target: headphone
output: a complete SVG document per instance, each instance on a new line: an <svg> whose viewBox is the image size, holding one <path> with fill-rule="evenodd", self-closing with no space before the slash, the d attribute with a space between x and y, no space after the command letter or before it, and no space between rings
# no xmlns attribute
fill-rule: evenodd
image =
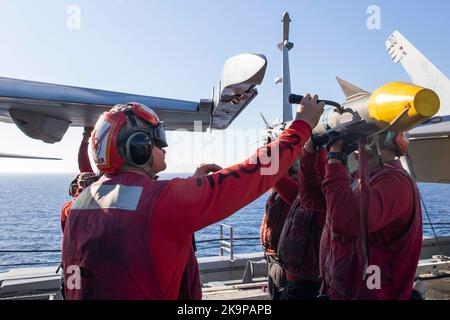
<svg viewBox="0 0 450 320"><path fill-rule="evenodd" d="M151 137L149 133L141 129L138 129L138 126L136 120L132 111L126 111L125 114L130 122L133 128L123 140L126 142L122 144L122 151L125 156L125 160L132 165L137 167L150 166L153 164L153 142Z"/></svg>
<svg viewBox="0 0 450 320"><path fill-rule="evenodd" d="M383 148L389 148L396 151L397 156L401 156L407 153L408 143L409 137L407 133L405 132L387 132L384 137L380 141Z"/></svg>

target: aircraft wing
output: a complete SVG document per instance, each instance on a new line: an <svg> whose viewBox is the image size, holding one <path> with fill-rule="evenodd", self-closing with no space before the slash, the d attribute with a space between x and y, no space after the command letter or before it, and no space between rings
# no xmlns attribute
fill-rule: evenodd
<svg viewBox="0 0 450 320"><path fill-rule="evenodd" d="M219 88L212 100L203 99L196 102L139 95L85 88L6 78L0 77L0 121L15 124L28 136L49 143L54 143L61 140L69 126L93 127L101 113L110 109L113 105L131 102L140 102L152 108L165 123L166 130L172 130L183 129L191 131L204 131L208 128L222 130L228 127L235 118L252 100L257 94L256 86L260 84L264 78L267 61L263 55L249 54L243 54L228 59L225 63Z"/></svg>
<svg viewBox="0 0 450 320"><path fill-rule="evenodd" d="M434 90L439 96L441 106L437 116L428 123L419 126L410 131L410 139L409 154L411 158L415 173L418 181L423 182L450 183L450 169L448 165L450 158L450 115L450 80L434 65L410 42L397 30L390 35L385 44L388 52L394 63L401 63L413 83Z"/></svg>
<svg viewBox="0 0 450 320"><path fill-rule="evenodd" d="M15 154L5 153L0 153L0 158L5 158L24 159L29 159L48 160L63 160L60 158L42 157L32 156Z"/></svg>
<svg viewBox="0 0 450 320"><path fill-rule="evenodd" d="M417 181L421 182L450 183L450 154L450 116L438 117L442 122L437 123L428 123L419 126L410 131L410 144L408 150L414 169Z"/></svg>
<svg viewBox="0 0 450 320"><path fill-rule="evenodd" d="M394 63L401 63L401 64L414 84L431 89L437 93L441 102L441 106L437 116L450 115L450 80L432 63L410 42L398 31L394 31L386 41L386 47L390 56Z"/></svg>
<svg viewBox="0 0 450 320"><path fill-rule="evenodd" d="M56 142L60 140L69 126L93 127L101 113L110 109L113 105L135 101L151 106L164 122L168 130L182 129L193 130L194 121L203 121L202 132L209 126L212 111L208 105L201 109L200 102L194 102L160 98L100 90L67 86L6 78L0 78L0 121L7 122L14 122L24 133L33 138L42 140L46 142Z"/></svg>

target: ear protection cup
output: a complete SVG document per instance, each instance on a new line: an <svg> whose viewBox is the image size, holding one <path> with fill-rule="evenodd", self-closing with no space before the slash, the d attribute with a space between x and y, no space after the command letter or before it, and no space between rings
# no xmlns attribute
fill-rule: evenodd
<svg viewBox="0 0 450 320"><path fill-rule="evenodd" d="M91 150L93 159L98 169L107 174L113 174L122 168L126 160L132 165L141 166L145 164L152 164L152 151L153 145L161 149L167 147L167 141L165 133L164 124L152 109L140 103L116 104L111 110L103 113L99 118L96 123L92 136ZM139 131L145 136L137 135L132 137L131 135Z"/></svg>
<svg viewBox="0 0 450 320"><path fill-rule="evenodd" d="M403 132L387 132L384 139L382 144L383 148L389 148L396 151L397 156L401 156L407 153L408 146L409 142L409 138L407 133Z"/></svg>
<svg viewBox="0 0 450 320"><path fill-rule="evenodd" d="M152 151L153 149L153 145L152 140L149 135L145 132L141 131L135 131L130 134L126 139L123 152L126 157L127 162L135 166L139 166L152 165L153 159Z"/></svg>

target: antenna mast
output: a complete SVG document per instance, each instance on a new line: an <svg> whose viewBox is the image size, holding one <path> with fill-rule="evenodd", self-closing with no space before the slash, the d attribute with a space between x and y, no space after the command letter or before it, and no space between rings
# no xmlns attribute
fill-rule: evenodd
<svg viewBox="0 0 450 320"><path fill-rule="evenodd" d="M278 48L282 51L282 74L283 96L283 117L282 121L285 122L293 120L292 110L292 106L289 102L288 98L291 93L290 77L289 60L289 50L293 48L294 44L289 41L289 26L291 21L288 12L285 12L282 17L283 29L283 38L282 42L278 44Z"/></svg>

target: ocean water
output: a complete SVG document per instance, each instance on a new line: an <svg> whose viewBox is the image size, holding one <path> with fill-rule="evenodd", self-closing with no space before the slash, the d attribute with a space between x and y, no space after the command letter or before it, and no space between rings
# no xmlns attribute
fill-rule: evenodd
<svg viewBox="0 0 450 320"><path fill-rule="evenodd" d="M70 200L68 193L68 186L74 175L62 174L45 175L41 174L30 175L8 174L0 174L0 273L14 268L35 266L58 265L60 258L60 250L62 236L60 224L60 209L65 202ZM234 227L234 238L246 238L246 240L236 240L235 253L252 252L261 250L259 242L259 230L268 194L266 194L225 220L204 229L196 233L197 247L197 257L220 255L219 240L207 241L219 238L220 223L224 223ZM450 185L436 184L420 184L419 186L432 222L436 223L435 230L439 236L450 235L450 227L438 224L450 221ZM433 236L424 209L424 235L429 237ZM54 250L54 252L4 252L7 251L32 251L34 250ZM183 177L183 175L165 174L160 179L168 179L178 176Z"/></svg>

